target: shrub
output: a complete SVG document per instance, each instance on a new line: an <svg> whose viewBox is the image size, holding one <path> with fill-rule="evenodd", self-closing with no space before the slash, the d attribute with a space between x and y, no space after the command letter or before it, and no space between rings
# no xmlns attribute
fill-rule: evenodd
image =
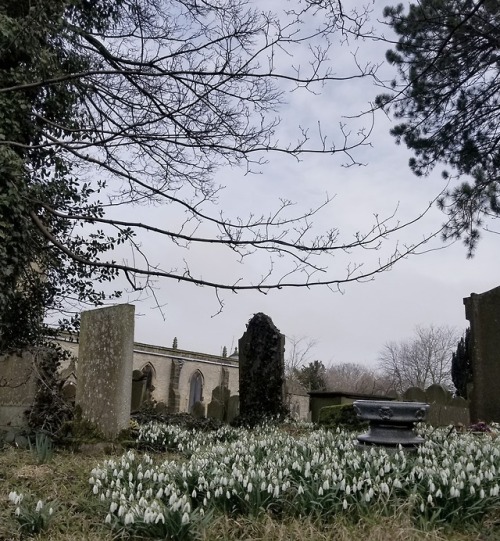
<svg viewBox="0 0 500 541"><path fill-rule="evenodd" d="M340 405L327 406L320 409L318 423L323 426L328 427L340 427L348 430L359 431L364 430L368 425L368 423L360 420L355 412L352 404L344 404Z"/></svg>

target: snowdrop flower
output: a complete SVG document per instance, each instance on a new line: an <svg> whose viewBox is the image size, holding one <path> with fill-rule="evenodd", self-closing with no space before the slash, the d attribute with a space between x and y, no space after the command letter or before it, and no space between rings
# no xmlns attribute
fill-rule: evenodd
<svg viewBox="0 0 500 541"><path fill-rule="evenodd" d="M124 524L126 525L135 523L134 522L134 516L132 512L127 512L124 519Z"/></svg>
<svg viewBox="0 0 500 541"><path fill-rule="evenodd" d="M165 518L163 514L164 513L158 513L155 520L155 524L159 524L157 523L162 522L164 525L165 523Z"/></svg>
<svg viewBox="0 0 500 541"><path fill-rule="evenodd" d="M9 493L9 499L13 504L17 505L21 503L23 498L23 496L22 494L18 494L14 491L13 491Z"/></svg>
<svg viewBox="0 0 500 541"><path fill-rule="evenodd" d="M36 512L38 512L38 513L42 510L43 506L43 502L40 500L38 500L36 507Z"/></svg>

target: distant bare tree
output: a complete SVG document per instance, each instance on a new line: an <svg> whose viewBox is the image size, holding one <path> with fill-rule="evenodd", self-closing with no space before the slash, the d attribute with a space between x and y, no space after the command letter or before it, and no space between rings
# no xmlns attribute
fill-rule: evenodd
<svg viewBox="0 0 500 541"><path fill-rule="evenodd" d="M326 375L327 390L349 393L372 394L386 394L392 387L392 381L368 367L355 363L343 363L329 366Z"/></svg>
<svg viewBox="0 0 500 541"><path fill-rule="evenodd" d="M454 328L446 326L435 326L431 325L427 327L416 327L414 338L406 341L386 343L379 355L379 368L383 374L391 380L396 391L401 393L412 386L424 389L432 384L441 384L447 387L452 387L451 370L451 358L459 337L458 331Z"/></svg>
<svg viewBox="0 0 500 541"><path fill-rule="evenodd" d="M288 378L296 379L295 375L301 368L310 362L311 353L317 343L316 340L303 337L299 338L295 337L287 337L286 347L285 370L285 376Z"/></svg>

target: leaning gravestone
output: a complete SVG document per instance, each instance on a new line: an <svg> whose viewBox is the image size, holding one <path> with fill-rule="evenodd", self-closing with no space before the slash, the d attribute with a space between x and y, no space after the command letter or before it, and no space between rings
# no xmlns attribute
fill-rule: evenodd
<svg viewBox="0 0 500 541"><path fill-rule="evenodd" d="M258 422L270 417L283 415L286 411L285 402L284 350L285 338L274 325L270 317L262 313L256 313L247 325L247 330L239 341L239 377L240 417L242 421Z"/></svg>
<svg viewBox="0 0 500 541"><path fill-rule="evenodd" d="M83 312L81 320L77 382L76 403L81 409L82 418L95 424L106 437L116 437L121 430L128 428L130 420L134 330L134 305L125 304Z"/></svg>
<svg viewBox="0 0 500 541"><path fill-rule="evenodd" d="M472 293L470 297L464 299L466 317L470 322L471 333L470 337L471 359L473 378L473 387L470 396L470 407L471 421L500 422L500 395L499 391L500 381L500 286L481 294Z"/></svg>

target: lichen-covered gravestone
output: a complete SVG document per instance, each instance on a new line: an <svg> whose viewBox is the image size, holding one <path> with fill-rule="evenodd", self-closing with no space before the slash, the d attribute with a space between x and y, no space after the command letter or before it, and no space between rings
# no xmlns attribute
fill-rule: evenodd
<svg viewBox="0 0 500 541"><path fill-rule="evenodd" d="M257 313L252 317L247 326L247 330L239 341L239 373L240 419L244 422L256 423L270 417L283 416L286 412L285 400L284 351L285 337L279 331L273 323L270 317L262 313Z"/></svg>
<svg viewBox="0 0 500 541"><path fill-rule="evenodd" d="M76 404L81 408L82 418L94 424L108 437L115 438L121 430L128 428L130 419L132 380L134 328L134 306L126 304L83 312L81 319L79 355L77 374Z"/></svg>

